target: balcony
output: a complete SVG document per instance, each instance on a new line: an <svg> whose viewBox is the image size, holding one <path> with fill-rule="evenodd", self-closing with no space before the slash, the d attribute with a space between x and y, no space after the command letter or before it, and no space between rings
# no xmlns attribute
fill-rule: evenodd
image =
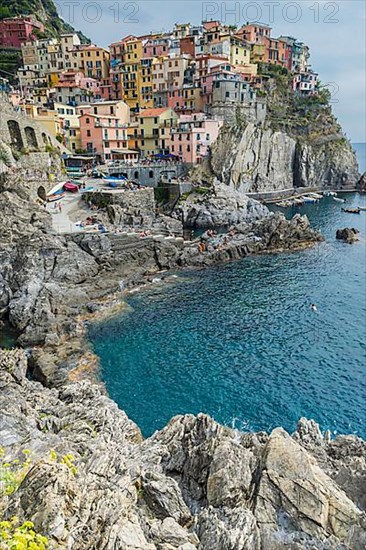
<svg viewBox="0 0 366 550"><path fill-rule="evenodd" d="M106 128L113 129L113 128L117 129L121 128L122 129L126 129L130 126L126 123L116 123L118 124L105 122L103 121L95 120L94 127L97 128Z"/></svg>

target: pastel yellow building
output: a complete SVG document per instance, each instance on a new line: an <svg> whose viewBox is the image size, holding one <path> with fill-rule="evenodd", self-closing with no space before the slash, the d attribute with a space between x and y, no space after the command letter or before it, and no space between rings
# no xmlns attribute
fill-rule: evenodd
<svg viewBox="0 0 366 550"><path fill-rule="evenodd" d="M72 69L82 71L85 77L93 78L101 82L109 78L109 60L110 58L109 51L101 47L93 45L81 45L74 48L69 52L71 67Z"/></svg>
<svg viewBox="0 0 366 550"><path fill-rule="evenodd" d="M140 143L140 148L143 156L147 156L165 152L167 151L170 140L170 136L171 128L176 126L178 118L177 114L170 108L163 107L161 108L147 109L139 113Z"/></svg>
<svg viewBox="0 0 366 550"><path fill-rule="evenodd" d="M251 54L251 63L255 64L260 63L264 63L266 60L266 47L264 43L256 43L252 45Z"/></svg>
<svg viewBox="0 0 366 550"><path fill-rule="evenodd" d="M123 100L127 103L130 108L138 110L141 106L142 92L141 79L142 75L141 68L141 61L143 52L143 48L141 39L131 36L124 41L124 47L122 73L122 79L121 84Z"/></svg>
<svg viewBox="0 0 366 550"><path fill-rule="evenodd" d="M73 152L81 150L81 143L80 128L79 115L77 112L76 107L60 103L55 103L54 107L60 121L61 131L64 138L64 144L69 150Z"/></svg>
<svg viewBox="0 0 366 550"><path fill-rule="evenodd" d="M32 104L23 104L21 107L26 113L28 117L32 118L46 128L51 135L55 138L62 135L62 125L60 119L58 118L58 114L55 110L51 110Z"/></svg>
<svg viewBox="0 0 366 550"><path fill-rule="evenodd" d="M230 42L230 63L234 65L246 65L251 62L250 58L251 50L250 46L245 43L241 38L231 37Z"/></svg>

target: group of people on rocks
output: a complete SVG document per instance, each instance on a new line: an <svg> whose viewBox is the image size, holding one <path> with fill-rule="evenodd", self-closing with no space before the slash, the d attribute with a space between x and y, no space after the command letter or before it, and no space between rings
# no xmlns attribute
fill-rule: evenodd
<svg viewBox="0 0 366 550"><path fill-rule="evenodd" d="M229 228L227 233L222 235L218 235L214 229L210 229L202 236L200 241L198 244L198 251L201 253L212 250L216 251L222 250L226 248L229 242L238 233L234 226Z"/></svg>

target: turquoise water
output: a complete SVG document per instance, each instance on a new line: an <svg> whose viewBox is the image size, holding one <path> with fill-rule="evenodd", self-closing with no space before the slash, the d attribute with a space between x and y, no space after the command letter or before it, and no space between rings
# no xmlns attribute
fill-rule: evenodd
<svg viewBox="0 0 366 550"><path fill-rule="evenodd" d="M172 416L182 413L206 412L222 423L246 430L268 430L280 424L292 432L301 416L315 419L322 427L336 433L357 433L365 438L366 348L365 228L366 212L356 215L342 213L340 204L328 198L315 205L306 205L300 211L308 214L314 226L323 232L328 240L309 250L251 258L202 271L180 273L174 283L163 283L128 298L129 311L106 322L93 325L89 331L96 353L101 357L102 375L110 395L140 427L146 436L165 425ZM335 241L335 229L352 225L362 231L362 242L350 245ZM346 197L349 205L366 205L366 197L354 194ZM314 302L318 307L317 313L311 311L310 306Z"/></svg>

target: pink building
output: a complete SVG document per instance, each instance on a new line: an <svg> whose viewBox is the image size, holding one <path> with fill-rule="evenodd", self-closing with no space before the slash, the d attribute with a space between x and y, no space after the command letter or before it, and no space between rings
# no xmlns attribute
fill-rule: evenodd
<svg viewBox="0 0 366 550"><path fill-rule="evenodd" d="M222 59L220 64L215 65L208 70L207 74L200 78L200 84L202 91L203 104L208 104L212 103L212 95L214 84L217 81L221 79L238 79L238 76L235 70L235 66L226 61L223 64Z"/></svg>
<svg viewBox="0 0 366 550"><path fill-rule="evenodd" d="M82 72L66 71L59 75L58 82L55 86L55 98L57 102L76 106L82 103L98 100L102 98L99 82L92 78L86 77L85 78Z"/></svg>
<svg viewBox="0 0 366 550"><path fill-rule="evenodd" d="M91 104L81 105L76 109L80 117L80 136L82 148L95 155L100 161L104 162L120 156L122 152L128 150L128 135L127 130L130 124L130 111L128 105L122 101L107 101Z"/></svg>
<svg viewBox="0 0 366 550"><path fill-rule="evenodd" d="M35 17L31 15L32 16L23 16L4 19L0 21L0 46L20 48L22 43L35 40L37 39L34 31L44 32L44 25L38 21L37 21Z"/></svg>
<svg viewBox="0 0 366 550"><path fill-rule="evenodd" d="M169 39L166 37L159 37L155 38L150 38L143 42L143 58L150 58L154 57L167 56L169 53Z"/></svg>
<svg viewBox="0 0 366 550"><path fill-rule="evenodd" d="M170 153L179 156L183 162L191 164L201 163L203 159L209 155L211 146L218 137L220 129L223 124L222 120L209 119L202 113L194 113L189 115L181 115L177 128L172 128L169 146Z"/></svg>

